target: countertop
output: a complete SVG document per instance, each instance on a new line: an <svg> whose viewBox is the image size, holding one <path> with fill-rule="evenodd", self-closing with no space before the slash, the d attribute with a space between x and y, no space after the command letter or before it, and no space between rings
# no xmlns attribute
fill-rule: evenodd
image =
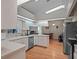
<svg viewBox="0 0 79 59"><path fill-rule="evenodd" d="M25 45L23 44L18 43L9 41L7 40L2 40L1 43L1 57L2 57L9 54L18 50L25 47Z"/></svg>
<svg viewBox="0 0 79 59"><path fill-rule="evenodd" d="M48 36L50 35L38 34L31 34L33 35L23 36L18 36L10 38L7 38L7 40L15 40L23 38L27 38L33 36Z"/></svg>

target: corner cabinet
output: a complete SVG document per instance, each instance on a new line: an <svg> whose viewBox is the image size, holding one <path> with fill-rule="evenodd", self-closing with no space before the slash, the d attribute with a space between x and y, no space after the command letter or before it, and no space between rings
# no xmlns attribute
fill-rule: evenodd
<svg viewBox="0 0 79 59"><path fill-rule="evenodd" d="M17 16L17 5L16 0L1 0L1 29L11 29L16 28Z"/></svg>

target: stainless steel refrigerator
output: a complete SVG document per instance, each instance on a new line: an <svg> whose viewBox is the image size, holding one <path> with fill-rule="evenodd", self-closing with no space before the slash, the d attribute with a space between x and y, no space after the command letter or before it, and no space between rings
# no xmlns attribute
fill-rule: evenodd
<svg viewBox="0 0 79 59"><path fill-rule="evenodd" d="M77 22L65 22L64 26L63 39L64 52L66 54L70 54L70 53L71 48L70 50L71 46L68 42L68 38L72 37L70 38L76 38L77 32Z"/></svg>

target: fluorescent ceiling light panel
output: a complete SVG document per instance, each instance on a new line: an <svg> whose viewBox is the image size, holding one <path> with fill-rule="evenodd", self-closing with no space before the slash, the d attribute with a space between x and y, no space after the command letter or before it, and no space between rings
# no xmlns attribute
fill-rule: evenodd
<svg viewBox="0 0 79 59"><path fill-rule="evenodd" d="M66 7L63 5L61 5L57 7L50 10L45 13L48 14L55 11Z"/></svg>
<svg viewBox="0 0 79 59"><path fill-rule="evenodd" d="M29 0L17 0L17 5L23 4L23 3L31 1Z"/></svg>

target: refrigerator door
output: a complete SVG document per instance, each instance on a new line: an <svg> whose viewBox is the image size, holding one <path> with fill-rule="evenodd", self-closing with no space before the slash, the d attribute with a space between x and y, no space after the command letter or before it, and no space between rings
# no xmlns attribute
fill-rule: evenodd
<svg viewBox="0 0 79 59"><path fill-rule="evenodd" d="M77 22L66 22L65 25L63 36L63 41L64 39L63 43L64 47L64 53L69 54L70 48L68 44L67 45L68 41L68 38L72 37L70 38L75 38L77 33Z"/></svg>

